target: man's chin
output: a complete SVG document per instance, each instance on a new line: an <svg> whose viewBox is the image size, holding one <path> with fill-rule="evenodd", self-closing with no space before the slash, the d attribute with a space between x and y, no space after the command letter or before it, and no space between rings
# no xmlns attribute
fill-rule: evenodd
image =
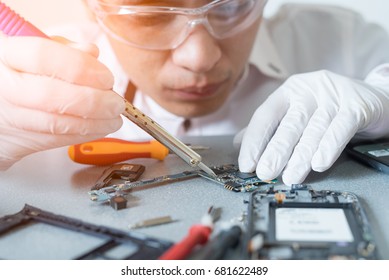
<svg viewBox="0 0 389 280"><path fill-rule="evenodd" d="M173 114L187 119L194 118L202 117L210 114L216 111L220 108L221 104L218 106L214 106L217 104L209 104L209 101L208 104L195 104L197 105L191 104L187 105L181 104L170 105L165 107L166 106L163 106L165 110L166 110Z"/></svg>

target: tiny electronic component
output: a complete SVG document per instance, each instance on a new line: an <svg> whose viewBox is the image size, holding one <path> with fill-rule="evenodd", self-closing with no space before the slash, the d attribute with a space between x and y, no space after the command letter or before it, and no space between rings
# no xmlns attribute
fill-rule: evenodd
<svg viewBox="0 0 389 280"><path fill-rule="evenodd" d="M110 205L113 209L118 210L123 209L127 207L127 199L122 196L115 196L110 198Z"/></svg>
<svg viewBox="0 0 389 280"><path fill-rule="evenodd" d="M256 190L250 196L250 200L248 205L246 229L243 248L247 248L244 258L253 259L377 259L376 247L371 232L369 223L364 211L356 195L352 193L327 190L316 191L312 187L305 185L292 185L292 188L279 189L275 190L273 186L269 188Z"/></svg>
<svg viewBox="0 0 389 280"><path fill-rule="evenodd" d="M107 260L114 259L142 260L147 259L151 260L156 259L172 246L171 242L149 237L138 233L134 234L107 227L84 222L80 220L44 211L26 204L25 207L18 213L0 218L0 239L6 235L19 234L13 229L20 228L24 229L37 224L44 224L56 227L54 233L60 233L60 230L66 231L63 234L69 234L68 230L77 233L83 234L87 239L100 238L102 242L97 245L91 246L85 251L79 252L79 248L75 248L75 257L72 259L83 259L92 260L103 259ZM58 236L58 242L62 241ZM61 255L55 253L54 256ZM2 256L2 258L7 258L7 256Z"/></svg>
<svg viewBox="0 0 389 280"><path fill-rule="evenodd" d="M142 187L165 184L194 178L199 176L216 183L222 186L226 189L236 192L250 192L262 185L276 182L276 180L268 181L263 181L258 178L255 173L244 173L240 172L237 166L232 164L210 168L216 175L216 177L210 175L202 170L188 171L171 175L166 175L150 179L146 179L133 182L125 179L117 180L111 184L106 182L112 182L104 178L104 174L96 185L88 193L91 200L98 202L111 202L111 206L116 210L125 208L124 204L117 205L114 200L112 205L112 198L118 196L125 197L133 190Z"/></svg>

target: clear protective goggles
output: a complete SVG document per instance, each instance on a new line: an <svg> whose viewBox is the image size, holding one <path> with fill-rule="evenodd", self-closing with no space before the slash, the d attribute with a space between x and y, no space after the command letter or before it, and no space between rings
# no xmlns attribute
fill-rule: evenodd
<svg viewBox="0 0 389 280"><path fill-rule="evenodd" d="M134 5L118 5L96 0L88 0L89 4L96 15L97 19L101 25L110 35L119 40L133 46L146 49L161 50L174 49L186 40L192 29L198 25L203 25L210 34L215 38L219 40L233 36L252 25L262 14L265 5L268 0L215 0L203 6L195 8L177 7L172 6ZM180 1L155 1L158 3L176 3ZM144 2L146 3L151 1L118 1L121 2ZM182 0L183 5L188 1Z"/></svg>

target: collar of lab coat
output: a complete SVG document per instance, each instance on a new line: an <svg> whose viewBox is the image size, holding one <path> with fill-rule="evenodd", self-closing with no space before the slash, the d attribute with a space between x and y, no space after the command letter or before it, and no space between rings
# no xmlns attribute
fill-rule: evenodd
<svg viewBox="0 0 389 280"><path fill-rule="evenodd" d="M280 57L276 47L272 39L269 31L267 19L263 18L260 28L254 44L250 59L250 62L258 67L261 72L267 76L278 79L285 79L290 75Z"/></svg>

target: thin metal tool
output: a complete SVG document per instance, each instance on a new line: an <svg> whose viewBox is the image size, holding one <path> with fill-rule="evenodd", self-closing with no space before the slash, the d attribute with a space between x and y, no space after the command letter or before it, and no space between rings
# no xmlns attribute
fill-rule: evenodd
<svg viewBox="0 0 389 280"><path fill-rule="evenodd" d="M131 229L136 229L141 228L148 227L165 224L170 223L177 221L178 220L174 220L171 216L163 216L161 217L160 217L144 220L135 223L128 226Z"/></svg>
<svg viewBox="0 0 389 280"><path fill-rule="evenodd" d="M157 123L149 117L143 113L126 100L124 98L126 106L125 113L124 111L123 115L138 126L164 145L186 162L193 167L198 167L211 176L217 178L216 174L207 166L202 162L202 157L178 139L173 136Z"/></svg>

